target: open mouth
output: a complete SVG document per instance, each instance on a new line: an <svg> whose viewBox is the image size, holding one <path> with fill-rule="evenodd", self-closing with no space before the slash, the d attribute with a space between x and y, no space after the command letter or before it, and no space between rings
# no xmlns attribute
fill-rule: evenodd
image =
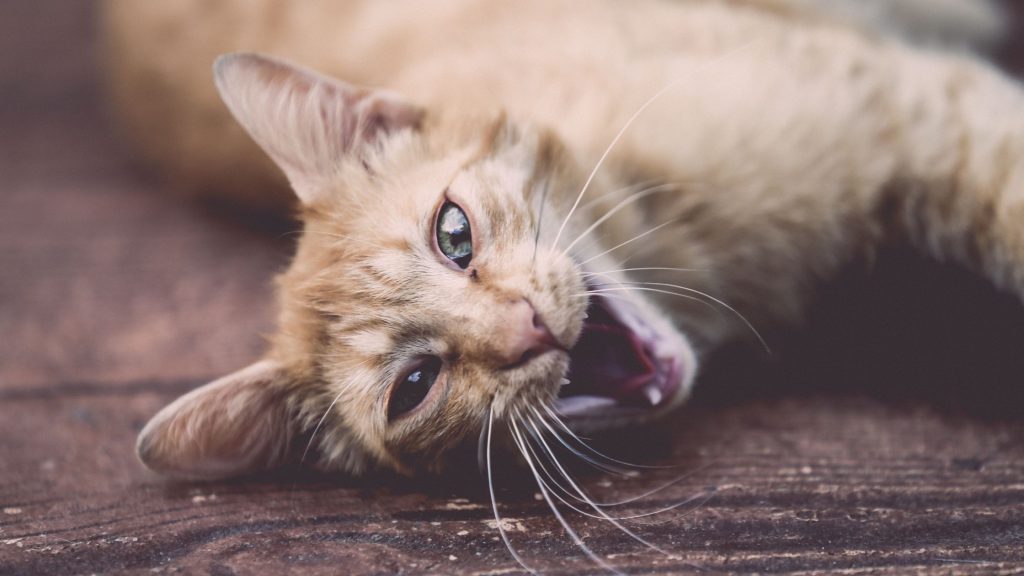
<svg viewBox="0 0 1024 576"><path fill-rule="evenodd" d="M665 337L664 330L645 322L640 311L628 301L620 298L592 295L582 331L576 344L570 351L570 366L567 383L561 386L554 408L564 417L570 420L591 419L595 417L636 420L655 413L674 403L680 392L685 354Z"/></svg>

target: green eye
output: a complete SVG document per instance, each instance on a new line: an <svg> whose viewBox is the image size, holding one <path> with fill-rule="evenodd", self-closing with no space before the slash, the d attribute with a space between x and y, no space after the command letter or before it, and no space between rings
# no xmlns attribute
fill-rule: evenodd
<svg viewBox="0 0 1024 576"><path fill-rule="evenodd" d="M426 397L438 377L441 367L441 359L434 357L430 357L425 359L410 372L397 385L392 392L388 408L388 419L392 420L416 408Z"/></svg>
<svg viewBox="0 0 1024 576"><path fill-rule="evenodd" d="M441 207L437 220L436 233L437 245L443 254L463 269L467 268L472 258L472 239L469 221L464 211L457 205L447 200Z"/></svg>

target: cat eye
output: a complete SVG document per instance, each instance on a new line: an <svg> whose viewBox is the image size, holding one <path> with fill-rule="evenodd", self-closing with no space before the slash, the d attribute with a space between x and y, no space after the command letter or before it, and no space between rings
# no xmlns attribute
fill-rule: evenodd
<svg viewBox="0 0 1024 576"><path fill-rule="evenodd" d="M436 228L436 238L438 247L444 256L451 260L462 269L466 269L472 258L472 239L469 220L464 211L457 205L450 201L445 201L438 214Z"/></svg>
<svg viewBox="0 0 1024 576"><path fill-rule="evenodd" d="M441 369L441 360L436 357L429 357L424 359L405 375L403 379L397 384L391 395L388 408L388 419L392 420L409 412L421 404L431 389L437 379Z"/></svg>

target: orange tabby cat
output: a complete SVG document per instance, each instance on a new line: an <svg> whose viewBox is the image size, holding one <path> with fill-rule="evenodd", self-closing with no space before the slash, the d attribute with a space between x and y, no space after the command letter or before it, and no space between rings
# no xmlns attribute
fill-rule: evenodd
<svg viewBox="0 0 1024 576"><path fill-rule="evenodd" d="M752 328L798 322L814 285L884 241L905 240L932 257L968 265L1004 289L1024 295L1024 89L974 56L917 48L871 24L855 3L798 1L536 0L509 2L261 2L258 10L239 0L210 9L196 0L171 3L108 2L113 91L146 154L200 187L220 186L247 202L267 204L278 179L230 118L229 112L284 174L299 200L305 228L292 266L280 278L280 328L265 359L182 397L155 416L139 436L138 451L146 465L169 476L215 478L269 469L304 451L319 467L357 473L383 466L407 473L438 469L452 447L500 424L529 461L544 437L653 419L669 413L687 397L703 356L731 338L758 337ZM960 0L929 2L931 17L976 42L999 27L990 4ZM237 47L273 52L347 80L336 80L277 58L239 53L217 59L214 78L225 108L206 79L206 59ZM917 0L889 1L908 10Z"/></svg>

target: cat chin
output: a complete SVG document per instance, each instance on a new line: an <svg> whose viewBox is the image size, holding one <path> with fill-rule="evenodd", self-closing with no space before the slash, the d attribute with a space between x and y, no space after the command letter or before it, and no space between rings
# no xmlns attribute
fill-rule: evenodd
<svg viewBox="0 0 1024 576"><path fill-rule="evenodd" d="M690 342L666 320L665 315L638 297L622 293L607 295L593 294L590 300L581 336L570 352L570 368L567 380L562 385L553 407L565 423L577 431L595 431L644 423L657 419L680 405L688 397L697 368L697 357ZM591 291L600 290L601 286L591 286Z"/></svg>

